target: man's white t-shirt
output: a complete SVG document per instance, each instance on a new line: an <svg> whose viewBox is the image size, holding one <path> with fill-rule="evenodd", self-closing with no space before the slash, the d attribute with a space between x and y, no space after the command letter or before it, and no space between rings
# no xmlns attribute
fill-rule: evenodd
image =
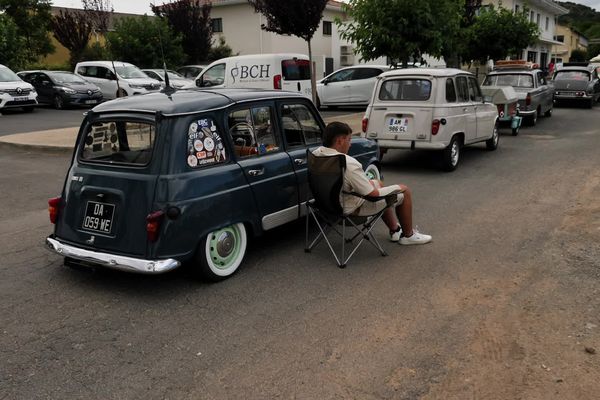
<svg viewBox="0 0 600 400"><path fill-rule="evenodd" d="M352 157L345 154L341 153L334 149L322 146L313 151L314 156L324 156L345 155L346 159L346 168L342 190L340 194L340 200L345 214L350 214L360 207L366 201L362 198L356 196L343 193L344 192L354 192L362 195L366 195L372 192L374 188L367 177L359 161Z"/></svg>

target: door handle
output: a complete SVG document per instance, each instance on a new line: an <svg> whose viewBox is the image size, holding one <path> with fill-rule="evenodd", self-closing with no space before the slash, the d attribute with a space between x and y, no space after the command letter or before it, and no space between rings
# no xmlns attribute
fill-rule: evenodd
<svg viewBox="0 0 600 400"><path fill-rule="evenodd" d="M294 159L294 163L297 165L303 165L306 161L306 159Z"/></svg>
<svg viewBox="0 0 600 400"><path fill-rule="evenodd" d="M463 108L463 111L466 112L467 112L468 108Z"/></svg>
<svg viewBox="0 0 600 400"><path fill-rule="evenodd" d="M263 174L264 172L264 168L260 168L262 169L258 169L248 170L248 174L251 176L258 176Z"/></svg>
<svg viewBox="0 0 600 400"><path fill-rule="evenodd" d="M374 110L379 111L386 111L387 109L387 107L374 107Z"/></svg>

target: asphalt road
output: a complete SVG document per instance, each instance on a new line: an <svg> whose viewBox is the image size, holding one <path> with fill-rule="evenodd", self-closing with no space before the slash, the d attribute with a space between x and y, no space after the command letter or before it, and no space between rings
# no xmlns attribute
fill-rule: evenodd
<svg viewBox="0 0 600 400"><path fill-rule="evenodd" d="M59 194L70 156L0 148L0 272L0 399L503 399L597 399L600 361L583 347L600 350L600 300L597 287L600 282L600 170L598 163L600 106L591 110L558 108L552 118L541 118L535 128L524 128L519 136L502 135L498 151L488 152L482 144L465 149L459 169L450 174L438 171L431 153L390 151L383 162L386 183L403 182L414 190L415 222L423 232L433 234L434 242L425 246L403 247L385 242L390 257L381 257L370 247L363 247L344 271L337 268L323 245L310 254L303 253L303 222L293 223L252 241L243 267L232 279L213 285L195 281L184 268L162 276L143 276L104 270L75 270L63 267L60 258L44 249L43 240L50 230L45 199ZM383 239L388 234L382 224L375 233Z"/></svg>

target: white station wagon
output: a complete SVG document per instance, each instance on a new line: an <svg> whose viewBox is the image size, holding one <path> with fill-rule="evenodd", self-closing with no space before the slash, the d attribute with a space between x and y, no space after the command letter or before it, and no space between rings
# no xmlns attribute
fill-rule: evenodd
<svg viewBox="0 0 600 400"><path fill-rule="evenodd" d="M419 149L440 151L442 164L445 170L452 171L458 166L462 146L485 141L487 149L494 150L498 147L499 137L497 120L498 116L497 107L490 102L485 101L475 76L468 72L457 69L412 68L387 71L378 77L370 103L367 108L362 123L363 136L377 141L383 152L389 149Z"/></svg>

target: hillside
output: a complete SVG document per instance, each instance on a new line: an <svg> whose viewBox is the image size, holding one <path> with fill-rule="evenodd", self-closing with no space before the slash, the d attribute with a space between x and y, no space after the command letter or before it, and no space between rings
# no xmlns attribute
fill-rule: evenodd
<svg viewBox="0 0 600 400"><path fill-rule="evenodd" d="M589 39L600 38L600 12L597 12L593 9L587 6L570 2L565 2L557 1L558 4L570 10L569 14L560 16L558 20L560 24L569 26L583 34Z"/></svg>

